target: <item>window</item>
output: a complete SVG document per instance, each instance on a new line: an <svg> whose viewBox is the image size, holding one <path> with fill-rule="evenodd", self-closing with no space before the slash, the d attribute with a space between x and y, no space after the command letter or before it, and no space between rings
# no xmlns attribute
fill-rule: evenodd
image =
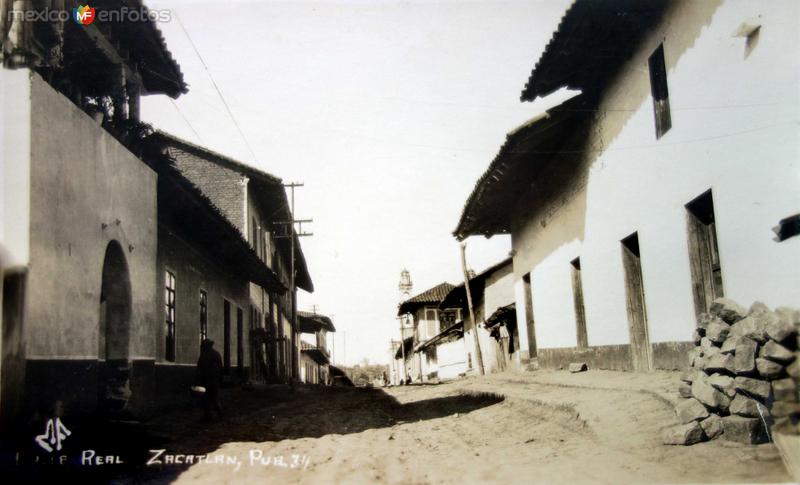
<svg viewBox="0 0 800 485"><path fill-rule="evenodd" d="M227 376L230 372L231 364L231 305L228 300L224 300L224 308L223 323L224 327L223 342L223 371Z"/></svg>
<svg viewBox="0 0 800 485"><path fill-rule="evenodd" d="M523 283L525 303L525 307L526 327L528 332L529 357L533 358L537 356L536 338L535 331L535 326L533 310L531 276L529 272L523 276Z"/></svg>
<svg viewBox="0 0 800 485"><path fill-rule="evenodd" d="M208 339L208 296L206 291L201 289L199 293L199 298L200 312L199 316L200 334L200 341Z"/></svg>
<svg viewBox="0 0 800 485"><path fill-rule="evenodd" d="M251 321L251 327L250 325L251 330L257 329L263 327L263 322L261 317L261 313L258 308L258 307L251 305L250 317Z"/></svg>
<svg viewBox="0 0 800 485"><path fill-rule="evenodd" d="M588 347L588 342L585 315L584 300L583 295L581 273L581 267L580 258L577 258L571 262L573 294L576 320L577 334L577 344L578 348L584 349Z"/></svg>
<svg viewBox="0 0 800 485"><path fill-rule="evenodd" d="M175 324L176 320L176 276L171 272L166 270L165 278L165 360L173 362L176 360Z"/></svg>
<svg viewBox="0 0 800 485"><path fill-rule="evenodd" d="M707 312L713 300L724 295L723 288L721 265L718 247L712 190L708 190L690 202L686 205L687 213L688 241L693 292L696 314Z"/></svg>
<svg viewBox="0 0 800 485"><path fill-rule="evenodd" d="M270 246L270 237L269 232L265 228L262 239L264 240L264 262L269 266L271 265L270 258L272 254L272 249Z"/></svg>
<svg viewBox="0 0 800 485"><path fill-rule="evenodd" d="M237 347L236 345L237 353L237 372L239 376L244 376L244 314L242 309L237 307Z"/></svg>
<svg viewBox="0 0 800 485"><path fill-rule="evenodd" d="M425 309L426 325L426 338L431 338L438 333L438 320L437 309Z"/></svg>
<svg viewBox="0 0 800 485"><path fill-rule="evenodd" d="M252 226L251 231L252 236L250 242L252 246L258 254L259 249L259 228L255 218L252 218L251 223Z"/></svg>
<svg viewBox="0 0 800 485"><path fill-rule="evenodd" d="M666 73L665 59L664 55L663 44L660 44L650 57L648 61L652 96L654 105L656 136L657 139L661 138L671 127L671 120Z"/></svg>

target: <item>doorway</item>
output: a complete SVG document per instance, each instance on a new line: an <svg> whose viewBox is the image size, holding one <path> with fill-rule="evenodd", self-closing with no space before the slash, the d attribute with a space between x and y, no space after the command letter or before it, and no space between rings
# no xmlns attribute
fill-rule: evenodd
<svg viewBox="0 0 800 485"><path fill-rule="evenodd" d="M130 324L132 309L131 287L128 266L123 249L117 241L112 241L107 245L103 266L100 300L99 339L99 360L106 362L99 368L98 397L98 407L102 412L113 413L125 410L131 395L130 384Z"/></svg>
<svg viewBox="0 0 800 485"><path fill-rule="evenodd" d="M633 367L635 371L650 371L653 367L651 346L650 344L645 303L638 233L634 233L621 241L623 262L626 284L626 300Z"/></svg>

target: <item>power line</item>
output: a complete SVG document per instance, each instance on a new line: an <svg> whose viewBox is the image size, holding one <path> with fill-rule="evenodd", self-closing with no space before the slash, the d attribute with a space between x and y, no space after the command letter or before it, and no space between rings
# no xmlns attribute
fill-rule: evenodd
<svg viewBox="0 0 800 485"><path fill-rule="evenodd" d="M189 121L188 119L179 108L176 102L170 97L170 101L174 107L181 117L197 138L198 141L202 144L204 144L202 138Z"/></svg>
<svg viewBox="0 0 800 485"><path fill-rule="evenodd" d="M240 135L252 157L254 162L257 162L258 158L243 132L230 107L213 77L207 65L177 13L175 13L175 17L204 68L211 82L227 111L232 121Z"/></svg>

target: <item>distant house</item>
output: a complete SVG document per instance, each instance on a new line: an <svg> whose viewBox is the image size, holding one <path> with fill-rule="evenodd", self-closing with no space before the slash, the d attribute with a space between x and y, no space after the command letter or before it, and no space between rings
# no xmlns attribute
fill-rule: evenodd
<svg viewBox="0 0 800 485"><path fill-rule="evenodd" d="M562 367L572 361L587 361L592 368L643 370L685 368L697 314L707 311L713 299L723 295L746 305L758 299L771 306L796 304L800 297L794 268L800 267L800 238L773 241L772 227L798 211L800 196L797 186L800 164L797 154L800 73L796 2L573 1L538 61L521 95L528 102L565 87L581 92L511 132L468 199L454 234L459 241L475 235L511 234L521 365L529 360L543 367Z"/></svg>
<svg viewBox="0 0 800 485"><path fill-rule="evenodd" d="M467 303L465 287L463 283L451 289L439 305L441 312L446 315L455 311L456 318L454 322L445 326L440 333L418 347L417 351L424 352L432 347L436 348L436 352L440 379L455 377L461 374L474 374L479 372L473 334L477 329L481 350L484 373L490 373L504 371L512 365L514 355L519 349L519 338L515 318L509 318L507 308L514 303L514 293L512 260L509 258L494 265L469 279L469 284L477 326L470 318Z"/></svg>
<svg viewBox="0 0 800 485"><path fill-rule="evenodd" d="M296 286L311 293L313 286L298 237L287 222L293 219L281 179L220 154L163 132L153 135L154 140L178 172L192 183L242 234L258 257L258 264L264 265L277 275L281 286L289 288L289 269L291 265L291 237L295 237ZM246 299L235 306L235 315L226 320L226 328L231 329L235 324L235 336L228 332L222 346L226 372L246 376L262 379L283 381L299 377L300 341L293 322L296 293L277 291L272 287L251 280Z"/></svg>
<svg viewBox="0 0 800 485"><path fill-rule="evenodd" d="M435 347L429 348L422 352L416 352L418 346L436 335L440 332L440 313L439 305L454 286L444 281L438 285L407 299L400 304L398 310L398 316L407 319L413 330L411 336L404 339L405 343L410 337L411 353L404 345L401 349L404 355L404 368L408 370L406 376L415 382L428 380L437 376L438 368ZM460 310L456 310L455 320L460 320Z"/></svg>
<svg viewBox="0 0 800 485"><path fill-rule="evenodd" d="M331 384L329 368L330 362L330 355L327 345L327 336L329 332L335 332L335 327L331 319L327 316L311 312L298 311L298 327L301 334L300 377L300 381L306 383L327 385ZM303 336L310 336L312 341L303 340Z"/></svg>
<svg viewBox="0 0 800 485"><path fill-rule="evenodd" d="M472 370L472 351L468 346L473 342L464 340L464 319L455 323L448 325L439 333L417 346L417 353L428 353L433 349L437 359L437 375L439 379L451 379L463 376Z"/></svg>

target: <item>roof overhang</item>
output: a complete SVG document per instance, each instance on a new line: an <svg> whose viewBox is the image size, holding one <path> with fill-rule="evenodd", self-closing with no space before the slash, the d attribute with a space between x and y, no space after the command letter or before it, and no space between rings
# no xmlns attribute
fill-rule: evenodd
<svg viewBox="0 0 800 485"><path fill-rule="evenodd" d="M488 329L504 324L508 326L512 326L516 324L516 306L514 302L510 304L496 309L492 314L485 322L485 327Z"/></svg>
<svg viewBox="0 0 800 485"><path fill-rule="evenodd" d="M605 83L630 56L640 40L661 18L669 0L575 0L562 18L559 25L534 68L521 95L522 101L532 101L536 98L545 96L563 87L578 89L589 92L601 89Z"/></svg>
<svg viewBox="0 0 800 485"><path fill-rule="evenodd" d="M401 359L405 355L406 359L407 357L412 354L413 348L413 336L407 337L403 340L402 345L398 345L398 348L395 354L395 359Z"/></svg>
<svg viewBox="0 0 800 485"><path fill-rule="evenodd" d="M278 222L288 221L292 220L290 206L282 180L275 176L242 163L227 156L182 139L163 131L157 131L152 137L165 146L176 148L203 159L238 172L247 177L257 200ZM314 291L313 283L297 232L293 230L291 236L282 236L276 239L276 245L279 251L288 257L292 250L292 237L294 240L294 246L296 278L295 284L300 288L310 293Z"/></svg>
<svg viewBox="0 0 800 485"><path fill-rule="evenodd" d="M297 315L299 326L299 331L302 333L316 333L322 330L331 332L335 332L336 330L331 319L325 315L315 314L312 313L299 311Z"/></svg>
<svg viewBox="0 0 800 485"><path fill-rule="evenodd" d="M397 315L400 316L415 312L417 309L427 307L438 307L439 303L444 299L454 286L448 282L443 282L404 301L399 305Z"/></svg>
<svg viewBox="0 0 800 485"><path fill-rule="evenodd" d="M117 87L109 85L109 71L124 72L126 80L141 85L143 94L165 94L175 98L188 91L181 69L168 49L164 38L157 25L158 13L148 9L141 0L95 0L90 4L98 13L107 13L89 25L81 25L71 20L72 10L80 2L72 1L47 7L66 15L51 15L33 22L19 20L32 13L39 15L44 12L45 4L54 2L3 2L9 4L0 8L0 26L8 27L7 22L29 23L30 27L6 28L0 35L3 50L0 54L0 61L10 66L24 64L46 69L63 70L74 79L81 79L82 95L107 95ZM56 50L61 56L51 55Z"/></svg>
<svg viewBox="0 0 800 485"><path fill-rule="evenodd" d="M248 280L272 291L285 292L286 288L275 273L266 266L243 238L237 229L228 222L226 218L215 209L190 182L176 172L171 174L166 170L159 172L158 183L158 220L167 230L175 231L183 238L201 246L212 258Z"/></svg>
<svg viewBox="0 0 800 485"><path fill-rule="evenodd" d="M592 113L584 95L578 95L547 111L545 116L540 116L509 133L504 143L486 171L477 182L466 203L457 226L453 233L459 241L473 235L481 235L487 237L500 234L511 234L514 208L525 195L538 188L536 181L554 170L568 169L568 160L561 166L552 166L561 159L577 150L584 150L584 122Z"/></svg>
<svg viewBox="0 0 800 485"><path fill-rule="evenodd" d="M306 355L319 365L325 365L329 364L329 360L327 356L321 349L315 348L311 348L309 349L302 349L301 352Z"/></svg>
<svg viewBox="0 0 800 485"><path fill-rule="evenodd" d="M452 337L457 339L463 337L464 325L464 321L460 320L430 339L418 345L414 350L417 352L423 351L428 348L449 341L447 337Z"/></svg>

